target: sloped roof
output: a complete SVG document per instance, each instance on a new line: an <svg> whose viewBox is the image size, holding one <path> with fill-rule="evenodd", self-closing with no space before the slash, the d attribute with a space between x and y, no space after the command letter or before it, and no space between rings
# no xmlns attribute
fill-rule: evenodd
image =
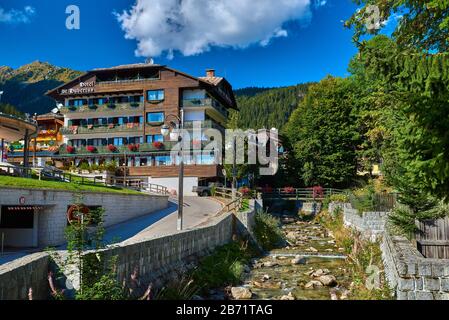
<svg viewBox="0 0 449 320"><path fill-rule="evenodd" d="M202 81L208 82L209 83L215 86L219 85L224 79L223 77L199 77L198 79Z"/></svg>

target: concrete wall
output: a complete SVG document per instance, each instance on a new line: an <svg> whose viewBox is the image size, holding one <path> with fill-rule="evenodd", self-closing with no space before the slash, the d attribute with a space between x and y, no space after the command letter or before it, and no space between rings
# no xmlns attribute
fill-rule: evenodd
<svg viewBox="0 0 449 320"><path fill-rule="evenodd" d="M64 233L67 222L66 214L68 206L74 202L75 193L65 191L45 190L19 189L2 188L0 191L0 205L15 206L19 204L19 198L23 196L26 200L26 205L37 205L46 206L45 209L38 213L38 243L39 247L53 246L59 245L65 242ZM87 206L102 206L105 210L105 227L113 225L144 215L167 208L168 206L168 196L150 195L131 195L115 193L90 193L84 192L82 201ZM8 244L11 241L5 239Z"/></svg>
<svg viewBox="0 0 449 320"><path fill-rule="evenodd" d="M33 295L33 299L37 300L46 299L49 297L49 286L47 278L50 260L48 255L45 253L37 253L0 266L0 300L24 300L28 299L28 290L32 287Z"/></svg>
<svg viewBox="0 0 449 320"><path fill-rule="evenodd" d="M179 180L176 176L176 178L151 178L150 176L149 181L150 184L155 184L163 186L168 188L169 192L176 191L178 194L179 184ZM194 187L198 186L199 182L198 178L196 177L185 177L184 180L184 196L197 196L197 194L192 192L193 188Z"/></svg>
<svg viewBox="0 0 449 320"><path fill-rule="evenodd" d="M388 231L384 234L382 246L382 255L384 263L386 278L391 288L394 288L398 300L449 300L449 259L426 259L407 238L396 236L392 236Z"/></svg>
<svg viewBox="0 0 449 320"><path fill-rule="evenodd" d="M329 211L332 212L338 207L343 208L343 212L344 222L347 227L353 228L361 233L364 237L375 241L380 238L385 231L386 223L388 215L388 212L363 212L361 215L358 210L353 208L349 203L345 204L341 204L331 203L329 207Z"/></svg>
<svg viewBox="0 0 449 320"><path fill-rule="evenodd" d="M226 214L207 226L193 230L186 231L144 241L136 241L108 249L105 252L106 261L113 257L118 257L117 267L118 277L120 282L127 281L133 271L137 268L141 279L146 283L153 282L156 287L160 286L163 282L172 278L176 278L186 271L187 265L198 260L199 257L204 256L212 252L216 247L224 245L228 243L232 240L233 230L233 214Z"/></svg>

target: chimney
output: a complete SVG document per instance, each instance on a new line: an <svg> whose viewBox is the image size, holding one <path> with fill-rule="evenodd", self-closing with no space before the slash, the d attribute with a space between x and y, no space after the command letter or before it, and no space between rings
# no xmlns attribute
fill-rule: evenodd
<svg viewBox="0 0 449 320"><path fill-rule="evenodd" d="M215 70L213 69L207 69L206 71L206 75L208 78L215 77Z"/></svg>

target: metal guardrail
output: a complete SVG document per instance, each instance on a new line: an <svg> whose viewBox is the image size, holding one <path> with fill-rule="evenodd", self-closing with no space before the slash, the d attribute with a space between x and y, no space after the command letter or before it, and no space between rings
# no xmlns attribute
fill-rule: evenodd
<svg viewBox="0 0 449 320"><path fill-rule="evenodd" d="M169 193L168 188L164 186L149 183L145 182L140 179L135 179L120 177L114 177L110 179L112 180L111 181L114 186L140 191L148 191L151 193L166 195L170 194Z"/></svg>
<svg viewBox="0 0 449 320"><path fill-rule="evenodd" d="M272 189L268 190L263 188L259 188L258 191L262 193L263 198L267 199L274 198L284 199L307 200L324 200L326 197L337 194L342 194L344 191L340 189L330 188L324 188L317 190L314 188L291 188L293 189L285 188L280 188Z"/></svg>
<svg viewBox="0 0 449 320"><path fill-rule="evenodd" d="M101 125L85 126L81 126L65 127L61 128L61 133L64 135L75 135L85 134L108 133L131 132L141 131L145 128L143 124L135 124L131 125L125 124L123 125Z"/></svg>

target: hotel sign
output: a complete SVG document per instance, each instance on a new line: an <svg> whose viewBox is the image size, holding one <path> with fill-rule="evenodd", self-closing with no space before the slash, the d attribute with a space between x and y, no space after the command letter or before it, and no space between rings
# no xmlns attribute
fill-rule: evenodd
<svg viewBox="0 0 449 320"><path fill-rule="evenodd" d="M95 91L96 82L94 81L90 81L88 82L81 82L79 83L79 87L75 88L67 89L62 89L61 92L62 95L70 95L85 94L94 93Z"/></svg>

